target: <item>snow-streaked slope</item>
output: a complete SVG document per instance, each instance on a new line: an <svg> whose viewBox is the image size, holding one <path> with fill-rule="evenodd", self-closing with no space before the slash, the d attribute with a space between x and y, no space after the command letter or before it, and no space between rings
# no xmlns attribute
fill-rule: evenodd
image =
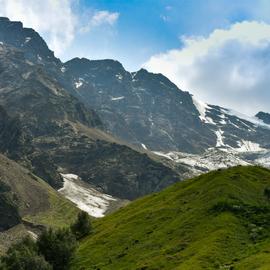
<svg viewBox="0 0 270 270"><path fill-rule="evenodd" d="M222 135L224 132L220 129L215 132L217 137L217 141L216 146L217 147L225 146L223 140L223 136Z"/></svg>
<svg viewBox="0 0 270 270"><path fill-rule="evenodd" d="M256 159L255 159L254 163L261 166L268 168L270 168L270 153L268 153L266 154L261 156Z"/></svg>
<svg viewBox="0 0 270 270"><path fill-rule="evenodd" d="M265 149L261 147L260 146L258 143L251 142L251 141L242 140L238 142L239 148L234 149L239 152L258 152L265 151Z"/></svg>
<svg viewBox="0 0 270 270"><path fill-rule="evenodd" d="M198 174L202 172L205 172L221 168L226 168L235 166L240 165L250 165L250 163L244 160L236 154L232 152L225 152L221 150L215 149L210 149L201 155L197 154L191 154L180 152L167 152L169 153L153 152L157 155L164 157L173 162L185 165L190 169L193 174Z"/></svg>
<svg viewBox="0 0 270 270"><path fill-rule="evenodd" d="M199 118L200 118L202 122L211 124L215 124L212 118L206 116L206 113L209 108L210 110L210 107L205 103L201 101L196 99L192 96L193 103L198 111L200 115Z"/></svg>
<svg viewBox="0 0 270 270"><path fill-rule="evenodd" d="M265 123L261 120L258 118L254 116L249 116L236 111L231 109L223 109L224 113L229 114L227 115L235 116L239 118L249 122L258 127L258 126L270 129L270 125L269 125Z"/></svg>
<svg viewBox="0 0 270 270"><path fill-rule="evenodd" d="M270 125L267 124L258 118L254 116L249 116L232 109L229 109L220 107L214 108L213 106L206 103L197 99L192 96L193 103L200 115L199 116L202 122L215 125L221 124L223 125L227 124L226 118L226 114L228 116L234 116L238 118L248 122L252 125L256 127L263 127L269 129L270 129ZM211 117L212 112L215 111L215 115L218 111L220 120L216 121L212 118Z"/></svg>
<svg viewBox="0 0 270 270"><path fill-rule="evenodd" d="M112 201L118 200L109 195L100 192L84 183L80 181L78 176L74 174L61 174L64 181L64 185L62 189L57 190L62 194L68 199L73 202L82 210L86 212L90 215L98 218L103 217L109 208Z"/></svg>

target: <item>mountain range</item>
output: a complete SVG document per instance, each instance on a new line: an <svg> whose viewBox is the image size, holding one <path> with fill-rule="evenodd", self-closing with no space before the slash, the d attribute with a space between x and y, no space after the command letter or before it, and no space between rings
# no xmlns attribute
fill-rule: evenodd
<svg viewBox="0 0 270 270"><path fill-rule="evenodd" d="M160 236L178 234L174 227L164 231L156 225L162 226L180 212L179 218L174 221L187 236L186 242L176 244L184 251L191 240L202 241L200 237L189 233L189 225L194 231L198 224L180 223L182 212L193 208L192 201L183 199L189 196L188 184L198 201L196 207L205 201L202 196L210 197L202 184L216 185L213 192L221 192L222 187L217 182L223 170L205 175L194 190L192 186L197 180L186 181L155 195L165 188L187 178L214 170L243 165L247 170L238 167L227 174L244 175L260 177L268 179L268 170L249 167L254 164L270 167L270 113L260 112L251 117L236 111L200 101L190 93L182 90L162 74L151 73L144 69L130 73L116 60L91 60L84 58L74 58L64 63L54 55L40 35L32 29L23 27L22 23L0 17L0 213L4 218L0 222L0 250L5 250L5 241L12 243L13 229L17 238L26 233L38 234L42 228L50 226L57 227L63 225L63 220L70 224L77 213L76 205L94 217L101 217L126 205L129 201L154 193L133 203L107 218L102 219L100 227L106 226L107 222L116 229L122 221L123 215L132 219L130 226L117 231L118 239L124 239L126 234L133 234L137 224L133 217L140 214L139 207L148 210L144 215L146 220L153 218L153 223L141 231L135 244L164 246L161 242L146 243L141 236L150 234L158 227L156 239ZM94 258L96 269L125 269L126 257L132 260L127 247L121 246L120 250L106 258L106 263L100 261L103 253L99 250ZM172 240L162 255L172 259L172 268L176 262L179 266L184 259L176 257ZM247 211L266 200L256 193L256 201L241 200L241 204ZM162 263L153 264L143 259L137 269L161 269ZM234 265L227 253L217 262L220 267ZM78 259L93 245L90 238L78 251ZM230 224L235 227L237 222L246 222L246 217L236 216L239 220L231 221L235 217L229 214ZM189 259L193 253L198 251L199 245L190 248L184 256ZM163 205L172 203L178 199L184 204L183 209L178 204L167 208ZM108 239L105 252L115 244L115 239ZM95 241L103 243L104 235L98 231ZM206 251L196 258L196 264L211 251ZM259 192L269 183L258 183ZM226 232L220 237L221 241L232 235ZM197 219L198 212L184 218ZM212 212L208 215L214 222L217 214ZM239 186L235 185L233 191L235 197ZM214 204L202 210L208 213ZM74 265L85 266L75 259ZM183 261L184 269L192 269ZM240 261L242 255L237 253L236 259ZM113 262L118 255L119 265ZM216 177L214 183L209 180L212 176ZM153 204L159 205L157 213ZM226 179L223 185L231 185ZM217 213L221 220L224 214ZM245 191L251 195L251 188ZM231 189L224 189L226 195ZM238 249L238 242L233 248ZM154 256L159 256L154 249Z"/></svg>

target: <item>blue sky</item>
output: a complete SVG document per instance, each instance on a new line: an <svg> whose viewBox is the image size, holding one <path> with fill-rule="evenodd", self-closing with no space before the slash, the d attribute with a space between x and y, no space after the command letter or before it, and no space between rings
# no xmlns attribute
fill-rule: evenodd
<svg viewBox="0 0 270 270"><path fill-rule="evenodd" d="M25 26L33 28L38 31L61 60L66 61L77 56L92 59L112 58L120 61L128 71L135 71L142 67L146 67L149 71L162 73L184 90L189 91L199 99L211 103L233 108L249 114L253 114L260 110L270 111L270 93L269 89L270 81L270 0L264 0L45 0L41 1L31 0L0 0L0 16L6 16L13 20L21 20Z"/></svg>
<svg viewBox="0 0 270 270"><path fill-rule="evenodd" d="M128 70L133 71L138 69L152 56L182 46L181 36L205 36L217 29L225 29L234 23L247 20L268 21L270 17L265 10L270 7L269 0L46 0L42 1L30 0L0 0L0 15L23 21L26 26L35 28L45 39L58 57L65 61L75 56L86 57L92 59L111 58L120 60ZM89 31L81 32L80 28L85 27L98 12L107 12L107 15L117 14L117 18L112 23L104 22L94 26Z"/></svg>
<svg viewBox="0 0 270 270"><path fill-rule="evenodd" d="M261 20L261 14L257 14L254 10L254 3L260 1L248 0L167 0L86 0L80 2L80 9L82 13L86 10L106 10L119 13L119 18L113 27L100 27L94 31L81 35L73 43L72 50L68 51L63 55L65 59L69 58L73 50L75 51L80 47L87 57L94 58L112 58L119 59L128 70L137 70L150 56L175 48L182 47L180 36L195 36L207 35L217 28L228 28L232 23L248 20Z"/></svg>

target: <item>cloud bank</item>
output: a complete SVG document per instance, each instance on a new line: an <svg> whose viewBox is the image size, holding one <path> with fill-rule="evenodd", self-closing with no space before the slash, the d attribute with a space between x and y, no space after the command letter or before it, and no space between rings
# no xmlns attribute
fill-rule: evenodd
<svg viewBox="0 0 270 270"><path fill-rule="evenodd" d="M107 10L97 11L99 10L89 13L87 9L82 12L78 11L80 6L78 0L45 0L41 1L33 0L0 0L0 16L8 17L11 20L18 21L22 21L25 27L29 27L34 29L42 35L46 40L49 46L55 53L59 57L64 54L66 49L70 46L72 42L77 35L80 29L84 29L84 33L102 25L108 25L113 26L119 17L119 13L106 11ZM81 18L88 17L87 23L83 25Z"/></svg>
<svg viewBox="0 0 270 270"><path fill-rule="evenodd" d="M8 17L11 20L22 21L25 27L30 27L34 29L45 36L51 49L55 51L56 55L61 55L62 51L71 43L75 35L75 30L77 19L72 9L73 0L48 0L44 1L28 0L0 0L0 15Z"/></svg>
<svg viewBox="0 0 270 270"><path fill-rule="evenodd" d="M199 98L209 103L230 107L244 112L249 114L253 114L260 110L270 111L270 75L270 25L262 22L251 21L253 22L244 21L244 22L233 24L227 29L218 29L214 31L207 37L181 37L183 44L182 48L173 50L157 55L152 56L144 65L149 71L163 73L179 86L181 89L189 91Z"/></svg>
<svg viewBox="0 0 270 270"><path fill-rule="evenodd" d="M95 11L86 26L84 26L79 30L83 33L91 31L94 28L103 25L107 25L105 24L112 26L115 24L119 17L119 13L117 12L111 12L104 10L100 11Z"/></svg>

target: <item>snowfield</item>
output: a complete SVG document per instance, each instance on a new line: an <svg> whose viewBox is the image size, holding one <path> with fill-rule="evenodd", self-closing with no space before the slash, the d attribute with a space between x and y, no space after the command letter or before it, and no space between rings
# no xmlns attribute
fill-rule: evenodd
<svg viewBox="0 0 270 270"><path fill-rule="evenodd" d="M68 199L77 205L78 208L86 212L90 215L97 218L103 217L107 211L109 207L111 202L118 200L111 196L100 192L93 188L89 185L81 181L77 175L73 174L61 174L64 181L64 185L62 189L57 190Z"/></svg>
<svg viewBox="0 0 270 270"><path fill-rule="evenodd" d="M195 174L200 174L201 172L205 172L221 168L225 168L234 166L239 165L250 165L250 163L244 160L240 157L231 152L225 152L221 150L215 149L210 149L201 155L197 154L192 154L180 152L170 152L168 153L154 152L155 154L166 158L173 162L178 163L185 165Z"/></svg>
<svg viewBox="0 0 270 270"><path fill-rule="evenodd" d="M265 151L266 149L259 147L261 146L257 143L255 143L250 141L240 140L242 141L238 142L239 148L237 148L234 150L241 152L256 152Z"/></svg>

